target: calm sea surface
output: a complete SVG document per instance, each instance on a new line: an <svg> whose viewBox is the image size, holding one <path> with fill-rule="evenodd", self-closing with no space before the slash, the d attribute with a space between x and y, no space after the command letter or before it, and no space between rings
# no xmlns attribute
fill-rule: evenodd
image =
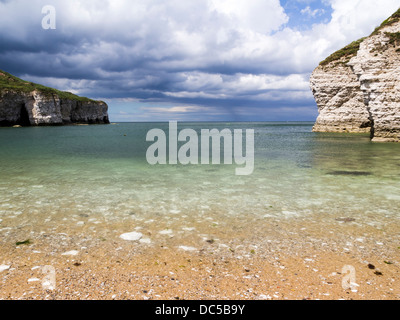
<svg viewBox="0 0 400 320"><path fill-rule="evenodd" d="M357 246L363 250L379 250L379 246L395 248L400 246L400 145L388 143L379 144L370 142L368 135L312 133L312 123L179 123L179 128L206 129L255 129L255 170L251 176L235 176L236 165L149 165L146 160L146 150L152 144L146 141L146 134L151 129L160 128L168 132L168 123L119 123L114 125L25 128L0 128L0 238L13 240L13 235L23 231L27 238L34 238L44 234L60 233L86 235L91 238L117 239L120 234L136 230L144 233L143 244L152 245L163 243L198 248L204 246L204 241L219 241L221 248L250 244L257 248L267 244L292 239L342 247Z"/></svg>

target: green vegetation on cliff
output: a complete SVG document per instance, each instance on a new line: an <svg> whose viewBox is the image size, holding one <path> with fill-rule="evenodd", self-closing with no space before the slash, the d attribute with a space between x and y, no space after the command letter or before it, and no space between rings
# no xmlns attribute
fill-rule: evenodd
<svg viewBox="0 0 400 320"><path fill-rule="evenodd" d="M400 42L400 32L393 33L385 32L385 34L389 39L389 44L393 45L394 46L398 46L398 45Z"/></svg>
<svg viewBox="0 0 400 320"><path fill-rule="evenodd" d="M4 92L5 90L9 90L17 92L28 93L36 90L46 95L57 95L61 99L66 99L84 102L95 101L88 98L75 95L69 92L65 92L38 84L31 82L23 80L4 71L0 70L0 93Z"/></svg>
<svg viewBox="0 0 400 320"><path fill-rule="evenodd" d="M371 35L375 35L375 34L379 33L379 31L383 28L391 25L400 21L400 7L392 16L387 19L378 27L377 27Z"/></svg>
<svg viewBox="0 0 400 320"><path fill-rule="evenodd" d="M353 42L342 49L338 50L323 61L319 65L323 66L327 65L332 62L341 60L343 58L347 58L346 61L347 63L352 57L356 56L357 53L360 47L361 42L365 40L365 38L362 38L358 40Z"/></svg>
<svg viewBox="0 0 400 320"><path fill-rule="evenodd" d="M356 56L361 44L366 38L365 37L353 42L342 49L338 50L320 63L320 66L325 66L332 62L335 62L345 64L349 62L352 57ZM378 34L383 28L391 25L400 21L400 8L394 14L387 19L378 27L374 31L371 36ZM399 41L399 34L385 33L390 39L392 45Z"/></svg>

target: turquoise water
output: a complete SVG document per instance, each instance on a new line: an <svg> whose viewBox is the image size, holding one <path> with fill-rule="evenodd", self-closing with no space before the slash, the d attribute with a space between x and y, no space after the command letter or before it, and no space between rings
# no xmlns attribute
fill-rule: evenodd
<svg viewBox="0 0 400 320"><path fill-rule="evenodd" d="M219 239L229 246L235 241L252 243L259 246L266 241L284 240L289 238L308 239L328 238L365 244L370 240L372 244L390 243L394 247L399 243L400 211L400 145L388 143L379 144L371 143L367 135L312 133L312 123L179 123L179 128L208 129L255 129L255 169L251 176L235 176L236 165L148 165L145 156L150 143L146 141L146 134L150 129L161 128L167 132L168 123L119 123L114 125L25 128L0 128L0 135L0 233L4 239L22 230L33 236L45 232L86 234L91 237L108 237L139 229L146 235L147 243L153 245L168 242L199 247L204 239ZM342 218L351 218L351 223L343 222Z"/></svg>

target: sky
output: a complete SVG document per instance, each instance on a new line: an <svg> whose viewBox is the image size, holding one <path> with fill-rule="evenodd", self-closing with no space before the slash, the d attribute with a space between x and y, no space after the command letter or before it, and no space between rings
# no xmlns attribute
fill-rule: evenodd
<svg viewBox="0 0 400 320"><path fill-rule="evenodd" d="M310 74L327 56L355 40L368 35L383 21L400 7L400 0L174 0L0 0L0 69L30 81L107 102L111 122L130 121L314 121L319 113L309 86ZM47 4L53 7L55 15L49 16L47 11L42 11ZM55 22L54 28L43 28L43 21L49 21Z"/></svg>

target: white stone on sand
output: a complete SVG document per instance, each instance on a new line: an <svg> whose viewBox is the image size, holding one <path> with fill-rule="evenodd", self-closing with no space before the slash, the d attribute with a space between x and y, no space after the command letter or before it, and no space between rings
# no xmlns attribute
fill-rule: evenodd
<svg viewBox="0 0 400 320"><path fill-rule="evenodd" d="M186 251L197 251L197 248L186 246L179 246L179 249Z"/></svg>
<svg viewBox="0 0 400 320"><path fill-rule="evenodd" d="M173 234L173 231L169 229L165 230L163 230L159 232L159 234L164 235L169 235Z"/></svg>
<svg viewBox="0 0 400 320"><path fill-rule="evenodd" d="M132 233L127 233L120 235L120 238L127 241L139 241L143 236L143 234L138 232L130 232Z"/></svg>
<svg viewBox="0 0 400 320"><path fill-rule="evenodd" d="M10 269L11 266L5 265L0 265L0 272L2 272L6 270Z"/></svg>
<svg viewBox="0 0 400 320"><path fill-rule="evenodd" d="M71 250L73 251L69 251L62 254L64 256L74 256L78 254L80 252L76 250Z"/></svg>
<svg viewBox="0 0 400 320"><path fill-rule="evenodd" d="M141 243L146 244L150 244L151 243L151 239L149 238L143 238L138 241Z"/></svg>
<svg viewBox="0 0 400 320"><path fill-rule="evenodd" d="M193 227L185 227L183 228L182 229L182 230L187 231L194 231L197 229Z"/></svg>

